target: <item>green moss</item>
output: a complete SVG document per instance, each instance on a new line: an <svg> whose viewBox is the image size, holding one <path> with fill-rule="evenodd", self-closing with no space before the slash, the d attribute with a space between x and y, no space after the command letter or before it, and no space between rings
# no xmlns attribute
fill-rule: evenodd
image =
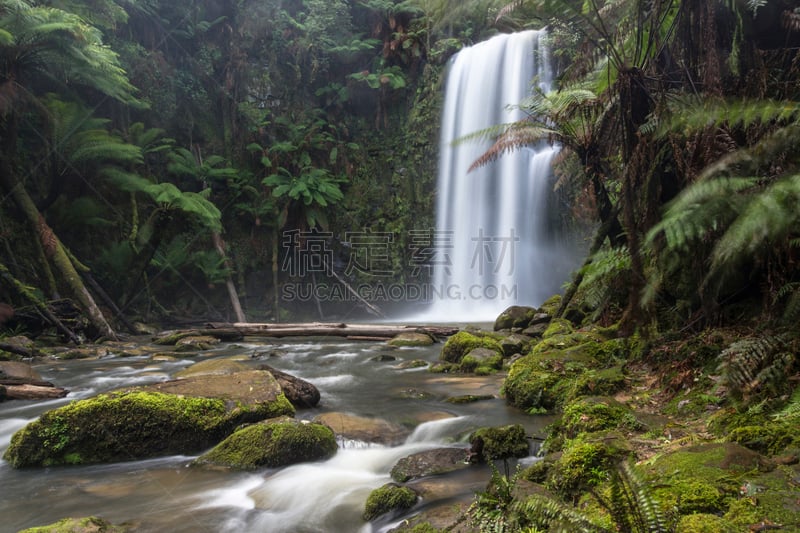
<svg viewBox="0 0 800 533"><path fill-rule="evenodd" d="M563 453L553 464L549 470L546 486L551 490L566 498L571 498L577 495L584 489L598 485L605 480L618 462L632 453L631 449L623 435L612 432L603 432L592 434L582 434L579 438L569 441L565 444Z"/></svg>
<svg viewBox="0 0 800 533"><path fill-rule="evenodd" d="M530 450L524 427L519 424L497 427L489 427L481 428L472 433L469 439L473 452L478 454L485 461L517 457L524 457L530 454Z"/></svg>
<svg viewBox="0 0 800 533"><path fill-rule="evenodd" d="M712 514L691 514L680 518L675 530L676 533L736 533L740 531L725 519Z"/></svg>
<svg viewBox="0 0 800 533"><path fill-rule="evenodd" d="M572 323L569 320L561 318L553 318L542 335L542 339L546 340L552 337L559 336L565 336L574 332L574 328Z"/></svg>
<svg viewBox="0 0 800 533"><path fill-rule="evenodd" d="M30 528L21 531L18 533L123 533L134 529L126 526L116 526L101 518L93 516L84 518L66 518L50 525Z"/></svg>
<svg viewBox="0 0 800 533"><path fill-rule="evenodd" d="M642 426L636 419L632 410L611 398L599 397L586 397L569 403L565 408L561 423L561 428L566 438L574 438L581 433L588 433L610 429L626 429L633 430L638 429Z"/></svg>
<svg viewBox="0 0 800 533"><path fill-rule="evenodd" d="M338 448L333 430L322 424L303 422L291 419L282 419L247 426L233 433L207 453L197 459L196 464L211 464L240 469L252 469L260 467L279 467L302 462L327 459L335 454Z"/></svg>
<svg viewBox="0 0 800 533"><path fill-rule="evenodd" d="M786 449L792 442L797 431L796 427L793 428L786 424L773 423L764 425L748 426L736 428L731 431L728 437L728 441L738 443L752 450L765 454L774 455Z"/></svg>
<svg viewBox="0 0 800 533"><path fill-rule="evenodd" d="M486 348L494 351L502 356L502 350L498 340L487 335L479 336L466 331L459 331L454 335L449 337L442 349L440 356L440 360L456 364L460 363L465 355L477 348Z"/></svg>
<svg viewBox="0 0 800 533"><path fill-rule="evenodd" d="M417 495L412 489L394 484L390 483L372 491L367 500L365 505L365 509L362 516L365 521L370 521L384 514L396 511L403 511L413 507L417 500Z"/></svg>
<svg viewBox="0 0 800 533"><path fill-rule="evenodd" d="M552 296L543 302L540 307L541 311L550 315L555 316L561 304L562 298L560 294L557 294Z"/></svg>
<svg viewBox="0 0 800 533"><path fill-rule="evenodd" d="M501 354L492 349L480 347L469 351L461 360L460 367L461 371L467 373L471 372L480 375L488 375L501 369L503 364L503 358Z"/></svg>
<svg viewBox="0 0 800 533"><path fill-rule="evenodd" d="M263 418L273 413L284 414L295 412L282 393L278 400L270 405L250 406L235 405L232 409L221 399L186 397L163 393L138 391L107 394L75 402L47 412L14 435L3 457L15 467L25 467L114 462L180 453L191 453L209 447L242 423Z"/></svg>
<svg viewBox="0 0 800 533"><path fill-rule="evenodd" d="M680 514L705 513L723 514L735 499L740 498L739 490L746 478L758 472L765 464L760 455L739 445L731 443L709 443L690 447L654 458L647 464L648 478L658 482L656 496L668 507L675 507Z"/></svg>

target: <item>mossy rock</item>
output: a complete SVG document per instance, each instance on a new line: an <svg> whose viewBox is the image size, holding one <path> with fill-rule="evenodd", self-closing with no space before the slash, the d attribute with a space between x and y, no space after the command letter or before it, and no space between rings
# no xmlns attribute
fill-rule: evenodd
<svg viewBox="0 0 800 533"><path fill-rule="evenodd" d="M565 498L571 498L578 495L581 491L601 484L615 468L620 461L632 455L633 451L625 436L615 431L583 434L579 437L568 442L564 447L564 451L547 471L546 487Z"/></svg>
<svg viewBox="0 0 800 533"><path fill-rule="evenodd" d="M487 375L493 373L502 368L503 364L503 357L496 350L480 347L469 351L462 359L459 368L461 372L470 373L475 373L481 375Z"/></svg>
<svg viewBox="0 0 800 533"><path fill-rule="evenodd" d="M328 459L336 453L338 446L333 431L326 425L284 418L273 421L267 421L247 426L236 431L208 452L197 459L194 464L207 464L245 470L263 467L280 467L304 462Z"/></svg>
<svg viewBox="0 0 800 533"><path fill-rule="evenodd" d="M525 335L515 333L500 339L500 345L502 350L503 356L507 358L517 354L521 354L526 353L529 349L533 339Z"/></svg>
<svg viewBox="0 0 800 533"><path fill-rule="evenodd" d="M576 380L588 370L597 367L597 363L586 350L569 349L535 353L521 357L512 363L502 386L502 392L509 404L524 410L531 410L537 412L558 410L572 397L576 395L575 386Z"/></svg>
<svg viewBox="0 0 800 533"><path fill-rule="evenodd" d="M793 441L796 437L797 427L791 427L787 424L779 424L773 423L763 425L739 427L732 430L728 437L728 441L738 443L750 449L763 454L774 455L786 449Z"/></svg>
<svg viewBox="0 0 800 533"><path fill-rule="evenodd" d="M574 326L569 320L561 318L553 318L550 322L547 328L542 334L542 338L545 339L556 336L568 335L574 332Z"/></svg>
<svg viewBox="0 0 800 533"><path fill-rule="evenodd" d="M519 424L514 424L505 426L480 428L470 435L469 440L471 445L470 454L472 460L488 462L493 460L525 457L530 454L530 446L523 426Z"/></svg>
<svg viewBox="0 0 800 533"><path fill-rule="evenodd" d="M134 527L122 525L114 525L104 519L94 516L82 518L66 518L49 525L30 528L21 531L18 533L124 533L130 531L135 531Z"/></svg>
<svg viewBox="0 0 800 533"><path fill-rule="evenodd" d="M445 474L469 467L465 462L467 455L467 450L463 448L436 448L415 453L398 460L392 468L390 472L392 479L398 482L404 482L425 477Z"/></svg>
<svg viewBox="0 0 800 533"><path fill-rule="evenodd" d="M665 506L676 508L680 514L704 513L719 514L725 512L732 500L740 496L739 491L745 476L749 476L761 469L769 468L768 464L760 454L734 443L709 443L696 445L665 454L652 459L645 467L649 478L658 482L658 487L655 491L656 496Z"/></svg>
<svg viewBox="0 0 800 533"><path fill-rule="evenodd" d="M712 514L698 513L682 516L676 526L675 533L738 533L740 530L723 518Z"/></svg>
<svg viewBox="0 0 800 533"><path fill-rule="evenodd" d="M412 489L398 485L393 483L389 483L371 492L367 499L362 517L366 521L370 521L380 516L390 513L396 513L408 510L415 505L417 498L417 494Z"/></svg>
<svg viewBox="0 0 800 533"><path fill-rule="evenodd" d="M555 294L543 302L539 308L541 312L554 316L556 315L561 305L562 301L562 296L559 294Z"/></svg>
<svg viewBox="0 0 800 533"><path fill-rule="evenodd" d="M174 377L181 378L203 375L222 375L245 371L251 369L246 364L239 360L228 358L216 358L195 363L177 372Z"/></svg>
<svg viewBox="0 0 800 533"><path fill-rule="evenodd" d="M537 314L538 310L535 308L523 306L511 306L505 310L496 318L493 329L497 331L515 328L525 329L530 324L534 316Z"/></svg>
<svg viewBox="0 0 800 533"><path fill-rule="evenodd" d="M434 343L434 339L429 334L418 332L407 332L405 333L401 333L388 341L387 344L397 347L412 347L429 346Z"/></svg>
<svg viewBox="0 0 800 533"><path fill-rule="evenodd" d="M641 428L641 423L636 419L635 415L631 409L611 398L605 397L584 397L567 404L564 410L560 425L565 437L571 439L582 433L591 433L603 430L618 429L636 430Z"/></svg>
<svg viewBox="0 0 800 533"><path fill-rule="evenodd" d="M167 393L143 389L105 394L75 402L47 412L14 434L3 457L16 468L77 464L103 463L134 460L166 455L194 453L208 448L218 442L240 425L278 416L295 414L293 408L272 376L261 372L252 381L238 380L239 389L226 390L235 386L225 380L215 385L223 390L217 395ZM189 379L153 385L169 388L170 383L185 384ZM198 392L188 387L187 392Z"/></svg>
<svg viewBox="0 0 800 533"><path fill-rule="evenodd" d="M502 348L497 340L489 336L479 336L466 331L460 331L449 337L442 349L440 356L440 360L451 363L460 364L465 355L477 348L486 348L495 351L497 354L502 355Z"/></svg>

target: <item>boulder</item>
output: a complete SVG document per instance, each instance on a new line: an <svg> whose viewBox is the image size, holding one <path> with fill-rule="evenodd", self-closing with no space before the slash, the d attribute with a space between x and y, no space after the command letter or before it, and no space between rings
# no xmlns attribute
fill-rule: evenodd
<svg viewBox="0 0 800 533"><path fill-rule="evenodd" d="M224 376L201 376L151 385L137 389L110 393L79 401L46 412L14 435L3 457L15 468L70 464L103 463L141 459L165 455L194 453L209 448L241 425L283 415L294 415L294 409L281 391L277 382L267 371L250 371Z"/></svg>
<svg viewBox="0 0 800 533"><path fill-rule="evenodd" d="M473 372L483 375L489 374L502 368L503 359L502 355L495 350L489 348L479 347L469 351L461 360L460 370L463 372Z"/></svg>
<svg viewBox="0 0 800 533"><path fill-rule="evenodd" d="M17 378L28 382L41 381L42 377L29 363L16 361L0 361L0 378ZM7 343L10 339L6 339Z"/></svg>
<svg viewBox="0 0 800 533"><path fill-rule="evenodd" d="M370 521L380 516L390 513L396 513L408 510L413 507L417 500L417 494L412 489L392 483L389 483L371 492L367 500L362 517L365 521Z"/></svg>
<svg viewBox="0 0 800 533"><path fill-rule="evenodd" d="M495 351L498 355L502 355L502 350L498 341L490 336L467 332L468 331L459 331L454 336L449 337L442 349L440 356L440 360L451 363L460 364L464 356L476 348L486 348Z"/></svg>
<svg viewBox="0 0 800 533"><path fill-rule="evenodd" d="M476 430L469 438L470 443L469 458L470 462L486 462L499 459L527 457L530 453L530 446L523 426L519 424L514 424L500 427L487 427Z"/></svg>
<svg viewBox="0 0 800 533"><path fill-rule="evenodd" d="M391 346L404 347L409 346L413 347L420 346L431 346L434 342L433 338L426 333L410 332L405 333L401 333L386 342Z"/></svg>
<svg viewBox="0 0 800 533"><path fill-rule="evenodd" d="M413 479L443 474L466 468L470 465L466 461L469 451L465 448L439 448L412 454L399 460L392 468L390 474L393 479L398 482L406 482Z"/></svg>
<svg viewBox="0 0 800 533"><path fill-rule="evenodd" d="M175 342L175 350L179 352L186 352L208 350L220 342L219 338L205 335L192 335L181 338Z"/></svg>
<svg viewBox="0 0 800 533"><path fill-rule="evenodd" d="M338 448L334 432L326 425L297 420L284 417L247 426L236 431L208 452L197 459L194 464L202 465L207 464L245 470L266 467L276 468L304 462L324 460L334 455Z"/></svg>
<svg viewBox="0 0 800 533"><path fill-rule="evenodd" d="M385 445L394 445L402 443L409 434L408 430L402 426L394 424L382 419L362 417L342 412L332 412L319 415L314 418L314 422L322 423L329 427L341 438Z"/></svg>
<svg viewBox="0 0 800 533"><path fill-rule="evenodd" d="M494 324L494 331L507 330L514 328L524 328L528 326L536 313L537 309L531 307L514 305L508 308L501 313L497 318Z"/></svg>
<svg viewBox="0 0 800 533"><path fill-rule="evenodd" d="M500 340L500 346L504 357L508 358L516 354L522 354L528 349L532 341L532 338L526 335L518 334L514 333Z"/></svg>
<svg viewBox="0 0 800 533"><path fill-rule="evenodd" d="M251 368L240 361L227 358L217 358L198 362L176 373L174 377L181 378L204 375L220 375L231 374L248 370Z"/></svg>
<svg viewBox="0 0 800 533"><path fill-rule="evenodd" d="M302 408L309 408L314 407L319 403L321 395L317 387L309 382L291 375L267 365L262 365L260 369L270 372L277 381L287 398L295 407Z"/></svg>

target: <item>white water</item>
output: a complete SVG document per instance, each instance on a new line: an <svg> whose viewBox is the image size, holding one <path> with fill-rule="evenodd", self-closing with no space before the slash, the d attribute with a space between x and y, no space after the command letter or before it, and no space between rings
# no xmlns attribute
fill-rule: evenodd
<svg viewBox="0 0 800 533"><path fill-rule="evenodd" d="M437 209L436 256L432 286L433 303L425 318L432 321L491 321L510 304L537 305L557 291L570 272L571 261L568 253L545 232L547 202L552 186L551 160L558 149L545 144L508 153L495 162L470 172L471 164L492 145L491 141L468 141L453 145L453 141L491 126L521 120L524 115L519 109L509 110L531 94L534 81L544 93L551 89L551 70L543 31L528 31L500 35L459 52L452 62L447 81L440 145Z"/></svg>
<svg viewBox="0 0 800 533"><path fill-rule="evenodd" d="M417 360L437 361L441 346L392 349L380 343L358 343L337 339L321 339L315 343L287 341L221 345L210 356L238 356L268 347L282 356L269 358L270 365L313 382L320 390L323 399L317 408L297 411L298 418L309 419L326 412L344 412L407 426L411 432L402 444L393 447L341 439L336 455L329 460L250 472L237 472L189 467L193 456L174 456L104 465L16 470L0 459L0 479L14 490L0 491L1 532L48 524L68 516L99 515L115 523L135 521L140 532L213 533L227 532L358 533L381 533L390 529L394 520L406 518L428 508L471 500L473 493L484 489L490 474L487 467L475 465L455 473L408 482L423 495L409 515L366 523L361 516L369 492L391 481L390 471L399 459L419 451L443 447L466 448L468 433L481 426L523 423L531 434L538 434L550 420L533 418L507 406L502 398L466 404L453 404L444 400L449 396L497 394L502 376L456 376L431 373L424 369L401 369L400 363ZM0 403L0 457L14 433L45 411L91 394L102 393L123 383L161 382L194 361L154 362L146 358L108 358L98 361L46 361L34 368L47 380L76 391L66 398L44 402L18 401ZM396 359L387 361L374 359L388 354ZM258 367L263 361L254 360L248 364Z"/></svg>

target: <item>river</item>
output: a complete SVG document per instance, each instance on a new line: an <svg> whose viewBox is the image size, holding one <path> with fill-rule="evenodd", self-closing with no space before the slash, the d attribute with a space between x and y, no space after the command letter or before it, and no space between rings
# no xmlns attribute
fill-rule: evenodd
<svg viewBox="0 0 800 533"><path fill-rule="evenodd" d="M0 403L0 454L6 449L13 433L48 409L117 388L167 380L177 371L198 361L216 357L243 356L253 367L265 363L311 382L321 391L321 402L315 409L298 410L296 418L309 419L324 412L345 412L361 416L379 418L408 427L411 433L404 443L393 447L340 440L338 453L328 461L250 472L235 472L188 467L194 456L175 456L105 465L16 470L0 460L0 532L14 532L24 528L49 524L66 517L100 516L114 523L131 522L142 532L349 532L369 533L389 530L393 523L366 523L360 518L369 492L390 481L390 469L401 458L415 452L444 446L465 445L469 433L477 427L522 423L530 435L542 436L548 418L528 416L506 405L498 396L503 374L484 377L429 373L428 368L400 369L401 362L414 360L437 361L442 344L416 348L392 348L382 343L327 338L296 340L267 339L223 344L201 354L169 361L154 361L151 356L129 357L111 356L94 360L59 361L51 360L33 363L43 378L71 391L67 398L43 402L15 401ZM411 511L411 515L429 507L466 499L485 486L490 474L486 467L473 466L458 473L441 477L442 487L433 491ZM462 404L445 402L449 396L494 394L494 399Z"/></svg>

